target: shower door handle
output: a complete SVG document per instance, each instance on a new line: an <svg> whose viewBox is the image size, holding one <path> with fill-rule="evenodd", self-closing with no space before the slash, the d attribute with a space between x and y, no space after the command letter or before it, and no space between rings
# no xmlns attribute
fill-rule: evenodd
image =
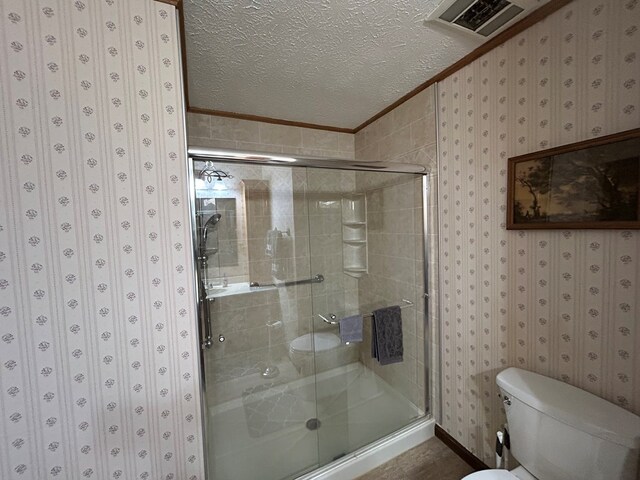
<svg viewBox="0 0 640 480"><path fill-rule="evenodd" d="M203 282L200 281L199 295L200 297L199 313L202 337L201 349L209 349L213 345L210 313L209 302L216 299L208 299L206 289Z"/></svg>
<svg viewBox="0 0 640 480"><path fill-rule="evenodd" d="M208 349L212 347L214 343L212 333L210 314L209 309L207 304L206 313L207 311L207 316L203 323L204 331L203 340L201 345L203 349ZM224 336L220 335L219 339L220 343L224 341ZM209 300L204 300L208 304Z"/></svg>
<svg viewBox="0 0 640 480"><path fill-rule="evenodd" d="M203 332L203 340L201 345L203 349L210 349L213 343L211 332L211 324L209 304L209 300L205 297L201 299L202 304L203 303L201 311L203 318L201 319Z"/></svg>

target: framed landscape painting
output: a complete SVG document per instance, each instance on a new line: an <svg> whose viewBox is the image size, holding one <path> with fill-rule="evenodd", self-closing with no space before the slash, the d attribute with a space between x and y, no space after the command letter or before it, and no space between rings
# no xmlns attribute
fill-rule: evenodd
<svg viewBox="0 0 640 480"><path fill-rule="evenodd" d="M640 128L624 132L508 159L508 188L507 229L640 229Z"/></svg>

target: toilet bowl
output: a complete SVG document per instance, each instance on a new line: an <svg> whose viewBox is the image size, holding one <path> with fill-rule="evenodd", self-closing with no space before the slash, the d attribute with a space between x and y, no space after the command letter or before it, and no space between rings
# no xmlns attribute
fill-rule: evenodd
<svg viewBox="0 0 640 480"><path fill-rule="evenodd" d="M480 471L471 474L464 477L463 480L539 480L521 467L519 467L514 470L510 471L502 469L492 469Z"/></svg>
<svg viewBox="0 0 640 480"><path fill-rule="evenodd" d="M489 470L485 470L473 473L464 477L463 480L520 480L514 474L506 470L493 469Z"/></svg>
<svg viewBox="0 0 640 480"><path fill-rule="evenodd" d="M301 375L309 375L351 363L357 361L358 357L358 350L356 345L344 345L336 334L328 332L317 332L303 335L290 342L289 349L289 356L293 364Z"/></svg>

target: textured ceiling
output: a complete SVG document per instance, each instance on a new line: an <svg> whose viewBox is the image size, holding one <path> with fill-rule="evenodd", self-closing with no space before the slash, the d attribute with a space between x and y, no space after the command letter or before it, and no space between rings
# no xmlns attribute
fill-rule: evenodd
<svg viewBox="0 0 640 480"><path fill-rule="evenodd" d="M424 20L441 0L184 0L190 106L349 128L354 128L481 44L481 40L431 23L425 27Z"/></svg>

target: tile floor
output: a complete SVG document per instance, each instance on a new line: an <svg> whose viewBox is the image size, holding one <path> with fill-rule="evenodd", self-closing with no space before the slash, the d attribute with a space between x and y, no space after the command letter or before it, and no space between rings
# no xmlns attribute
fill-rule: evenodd
<svg viewBox="0 0 640 480"><path fill-rule="evenodd" d="M471 467L437 438L433 437L427 441L360 477L356 480L459 480L474 471Z"/></svg>

